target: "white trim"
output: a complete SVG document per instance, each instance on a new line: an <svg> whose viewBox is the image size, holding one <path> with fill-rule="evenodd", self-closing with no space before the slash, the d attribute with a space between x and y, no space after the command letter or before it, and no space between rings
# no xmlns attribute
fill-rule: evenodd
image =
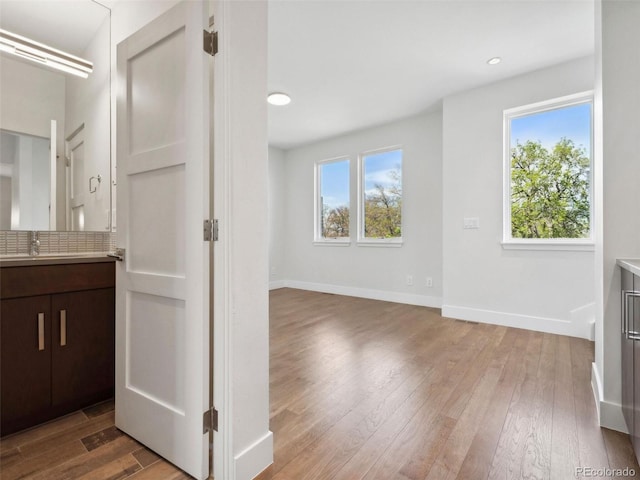
<svg viewBox="0 0 640 480"><path fill-rule="evenodd" d="M214 86L213 128L214 132L214 156L213 160L214 178L213 192L214 198L214 207L213 216L219 220L220 227L219 240L214 243L214 280L213 284L214 334L214 405L219 413L218 432L213 433L213 476L216 478L235 479L235 462L233 452L233 390L232 379L233 357L233 331L232 312L233 298L231 290L231 266L233 259L233 250L230 236L233 219L231 212L231 118L230 94L232 85L230 77L231 69L229 54L229 35L226 31L231 22L229 8L226 1L213 0L217 31L219 32L220 51L216 58L213 70Z"/></svg>
<svg viewBox="0 0 640 480"><path fill-rule="evenodd" d="M1 163L0 164L0 176L7 177L11 178L13 175L13 164Z"/></svg>
<svg viewBox="0 0 640 480"><path fill-rule="evenodd" d="M263 437L237 455L234 460L235 464L235 480L250 480L254 478L266 468L273 463L273 433L269 430Z"/></svg>
<svg viewBox="0 0 640 480"><path fill-rule="evenodd" d="M356 244L360 247L394 247L398 248L403 246L404 242L402 238L380 239L373 239L359 240Z"/></svg>
<svg viewBox="0 0 640 480"><path fill-rule="evenodd" d="M357 165L357 241L358 245L367 246L372 246L372 244L393 241L397 243L403 243L404 225L404 201L402 202L401 211L401 236L390 239L378 239L371 237L366 237L364 228L365 214L364 210L365 206L364 195L365 191L364 184L365 177L364 172L364 157L398 150L401 152L402 162L400 176L400 180L402 195L404 198L404 149L402 144L401 144L364 151L358 154Z"/></svg>
<svg viewBox="0 0 640 480"><path fill-rule="evenodd" d="M607 401L603 399L603 391L599 373L595 362L592 363L591 384L599 419L600 426L624 433L629 433L622 411L621 405L617 403Z"/></svg>
<svg viewBox="0 0 640 480"><path fill-rule="evenodd" d="M321 188L322 180L321 167L326 164L335 163L346 161L348 164L348 174L347 183L349 191L348 194L349 201L348 208L351 213L351 157L347 155L345 156L333 157L328 159L316 161L314 165L314 244L320 244L324 242L333 242L334 240L322 238L321 220L322 216L321 209ZM342 237L338 240L337 238L335 241L348 242L350 241L350 237Z"/></svg>
<svg viewBox="0 0 640 480"><path fill-rule="evenodd" d="M519 240L502 241L501 243L503 250L513 250L558 251L585 251L590 252L595 251L595 245L593 242L589 241L582 243L571 241L562 242L551 239L525 240L517 239Z"/></svg>
<svg viewBox="0 0 640 480"><path fill-rule="evenodd" d="M442 305L442 316L450 318L511 327L562 335L588 339L590 335L590 327L587 323L567 320L533 316L461 306L449 305Z"/></svg>
<svg viewBox="0 0 640 480"><path fill-rule="evenodd" d="M57 144L57 120L51 120L50 129L50 156L49 160L50 172L50 185L49 230L58 230L56 215L57 211L57 154L59 146ZM109 225L107 225L107 229L109 229Z"/></svg>
<svg viewBox="0 0 640 480"><path fill-rule="evenodd" d="M594 401L596 406L598 418L600 422L601 415L600 402L600 398L602 398L602 388L599 374L595 362L592 362L591 381L592 392L594 396Z"/></svg>
<svg viewBox="0 0 640 480"><path fill-rule="evenodd" d="M320 246L341 247L347 247L351 245L351 241L347 237L340 239L329 239L315 240L313 243L314 246Z"/></svg>
<svg viewBox="0 0 640 480"><path fill-rule="evenodd" d="M579 325L586 325L588 334L587 339L591 341L595 341L595 333L594 329L595 321L595 303L592 302L576 308L569 312L569 317L572 323Z"/></svg>
<svg viewBox="0 0 640 480"><path fill-rule="evenodd" d="M436 308L440 308L442 301L441 297L430 296L399 292L375 290L357 287L334 285L292 280L283 280L281 289L284 287L291 288L356 297L421 306Z"/></svg>
<svg viewBox="0 0 640 480"><path fill-rule="evenodd" d="M593 103L594 90L588 90L568 95L521 106L505 109L504 112L505 117L514 118L556 109L566 107L577 105L584 103Z"/></svg>
<svg viewBox="0 0 640 480"><path fill-rule="evenodd" d="M282 288L284 288L287 286L285 280L274 280L276 281L271 281L269 284L269 290L274 290Z"/></svg>
<svg viewBox="0 0 640 480"><path fill-rule="evenodd" d="M506 249L537 250L594 250L594 184L593 180L594 160L594 90L582 92L514 108L503 110L503 224L502 247ZM511 149L510 141L511 135L511 120L533 114L587 103L591 104L590 166L589 198L590 214L589 238L583 239L514 239L511 235Z"/></svg>

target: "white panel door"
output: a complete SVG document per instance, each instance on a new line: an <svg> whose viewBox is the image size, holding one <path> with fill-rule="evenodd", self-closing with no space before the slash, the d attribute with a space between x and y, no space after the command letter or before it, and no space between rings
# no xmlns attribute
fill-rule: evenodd
<svg viewBox="0 0 640 480"><path fill-rule="evenodd" d="M85 146L84 123L66 140L66 145L68 165L68 196L67 200L68 206L68 228L72 231L84 231L84 213L85 197L88 196L88 176L85 176Z"/></svg>
<svg viewBox="0 0 640 480"><path fill-rule="evenodd" d="M117 265L116 368L116 426L196 478L205 479L209 474L209 441L203 430L203 414L209 405L209 246L203 239L203 221L209 214L209 116L208 64L211 60L203 50L203 29L207 26L206 1L184 1L119 44L117 51L118 94L117 103L117 176L118 246L126 249L125 260Z"/></svg>
<svg viewBox="0 0 640 480"><path fill-rule="evenodd" d="M50 141L49 145L50 151L49 172L50 170L49 179L50 185L49 190L50 194L49 207L49 230L54 230L58 229L57 220L57 141L57 120L51 120L50 125Z"/></svg>

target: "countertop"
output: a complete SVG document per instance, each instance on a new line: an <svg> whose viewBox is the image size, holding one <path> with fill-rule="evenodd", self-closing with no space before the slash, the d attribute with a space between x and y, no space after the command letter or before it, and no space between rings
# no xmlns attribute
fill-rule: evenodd
<svg viewBox="0 0 640 480"><path fill-rule="evenodd" d="M69 264L113 262L117 259L107 256L107 253L88 253L86 254L53 254L34 256L23 255L9 256L0 256L0 268L11 267L36 266Z"/></svg>
<svg viewBox="0 0 640 480"><path fill-rule="evenodd" d="M640 276L640 259L617 259L617 265L631 272L636 275Z"/></svg>

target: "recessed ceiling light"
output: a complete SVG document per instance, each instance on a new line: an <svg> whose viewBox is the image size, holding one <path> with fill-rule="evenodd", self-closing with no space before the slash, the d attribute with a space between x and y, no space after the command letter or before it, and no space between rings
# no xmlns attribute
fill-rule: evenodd
<svg viewBox="0 0 640 480"><path fill-rule="evenodd" d="M503 60L499 57L494 57L490 59L486 62L490 65L494 65L498 64Z"/></svg>
<svg viewBox="0 0 640 480"><path fill-rule="evenodd" d="M280 106L286 105L291 102L291 98L287 94L279 92L276 92L269 94L267 100L269 104Z"/></svg>

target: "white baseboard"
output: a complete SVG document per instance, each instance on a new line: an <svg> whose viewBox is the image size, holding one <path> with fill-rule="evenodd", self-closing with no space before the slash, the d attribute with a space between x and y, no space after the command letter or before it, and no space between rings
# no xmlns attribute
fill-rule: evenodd
<svg viewBox="0 0 640 480"><path fill-rule="evenodd" d="M592 361L591 384L592 388L592 392L594 396L594 400L597 410L598 419L602 418L601 417L601 407L600 403L603 396L602 384L601 384L599 372L598 372L596 363Z"/></svg>
<svg viewBox="0 0 640 480"><path fill-rule="evenodd" d="M600 403L600 426L625 433L629 433L623 415L621 405L617 403L602 400Z"/></svg>
<svg viewBox="0 0 640 480"><path fill-rule="evenodd" d="M264 436L242 452L235 456L235 480L251 480L273 463L273 433L269 431Z"/></svg>
<svg viewBox="0 0 640 480"><path fill-rule="evenodd" d="M588 337L584 337L592 341L596 340L595 339L595 304L593 302L577 308L569 312L569 317L572 322L579 324L588 324Z"/></svg>
<svg viewBox="0 0 640 480"><path fill-rule="evenodd" d="M620 404L604 400L602 385L595 361L592 366L591 384L598 413L600 425L607 428L625 433L629 433L624 418Z"/></svg>
<svg viewBox="0 0 640 480"><path fill-rule="evenodd" d="M466 307L450 305L442 305L442 316L451 318L525 329L581 338L590 339L591 333L591 329L589 325L582 321L574 321L541 317Z"/></svg>
<svg viewBox="0 0 640 480"><path fill-rule="evenodd" d="M399 303L421 306L440 308L443 300L439 297L397 292L384 291L355 287L326 284L300 281L285 280L283 287L293 288L312 291L364 298Z"/></svg>
<svg viewBox="0 0 640 480"><path fill-rule="evenodd" d="M274 280L276 281L271 281L269 284L269 290L284 288L286 287L286 281L284 280Z"/></svg>

